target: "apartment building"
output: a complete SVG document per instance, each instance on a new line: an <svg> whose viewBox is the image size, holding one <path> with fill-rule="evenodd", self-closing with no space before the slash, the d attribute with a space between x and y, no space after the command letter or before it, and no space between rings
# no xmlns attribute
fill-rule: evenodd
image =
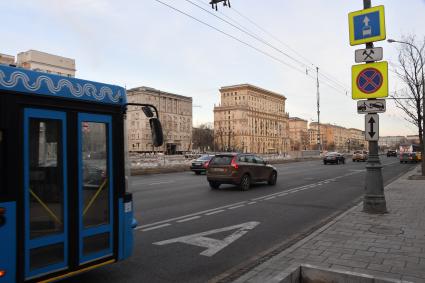
<svg viewBox="0 0 425 283"><path fill-rule="evenodd" d="M379 139L378 143L379 147L383 148L394 149L399 149L397 148L401 145L399 144L404 144L408 143L408 141L406 137L402 136L380 136Z"/></svg>
<svg viewBox="0 0 425 283"><path fill-rule="evenodd" d="M330 151L333 150L341 151L345 151L357 149L367 149L367 143L364 137L364 132L358 129L351 128L349 129L336 125L327 123L325 124L320 124L320 128L322 149ZM317 149L317 131L318 127L317 122L312 122L309 126L308 134L310 143L310 149Z"/></svg>
<svg viewBox="0 0 425 283"><path fill-rule="evenodd" d="M290 140L291 150L305 150L309 148L309 144L310 144L309 140L308 129L308 121L297 117L290 117L288 121L289 122L288 127L289 125L289 136Z"/></svg>
<svg viewBox="0 0 425 283"><path fill-rule="evenodd" d="M285 105L286 97L280 94L249 84L238 84L240 85L227 86L220 88L220 104L214 107L214 142L218 150L248 152L265 154L266 153L282 153L287 152L290 148L290 142L288 128L288 122L289 116L285 111Z"/></svg>
<svg viewBox="0 0 425 283"><path fill-rule="evenodd" d="M0 64L11 65L15 64L15 57L13 55L9 55L0 53Z"/></svg>
<svg viewBox="0 0 425 283"><path fill-rule="evenodd" d="M153 88L143 86L127 90L127 96L128 102L151 104L157 107L162 125L164 136L164 146L154 148L152 145L150 125L141 108L137 106L129 106L127 114L128 148L130 152L138 152L142 153L151 152L163 152L169 154L176 154L185 152L191 150L192 132L192 98L158 90Z"/></svg>
<svg viewBox="0 0 425 283"><path fill-rule="evenodd" d="M35 50L30 50L18 53L16 62L17 66L23 68L42 72L55 74L70 77L75 77L76 68L74 59L69 58L51 54Z"/></svg>

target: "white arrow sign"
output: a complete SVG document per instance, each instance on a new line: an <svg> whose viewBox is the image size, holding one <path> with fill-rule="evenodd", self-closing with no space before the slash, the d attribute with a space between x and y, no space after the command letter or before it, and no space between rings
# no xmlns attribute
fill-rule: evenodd
<svg viewBox="0 0 425 283"><path fill-rule="evenodd" d="M361 49L355 50L355 61L356 63L369 62L379 61L383 59L383 48L381 47L375 47L377 48L373 48Z"/></svg>
<svg viewBox="0 0 425 283"><path fill-rule="evenodd" d="M199 255L208 256L212 256L224 248L244 235L250 230L256 227L261 222L247 222L241 224L227 227L190 235L168 240L157 242L153 244L158 245L165 245L175 243L183 243L200 247L208 248ZM233 230L237 230L236 231L222 240L212 239L214 238L203 237L205 236Z"/></svg>
<svg viewBox="0 0 425 283"><path fill-rule="evenodd" d="M369 141L378 141L379 139L379 115L377 114L369 114L365 115L365 139Z"/></svg>
<svg viewBox="0 0 425 283"><path fill-rule="evenodd" d="M366 16L365 17L363 21L365 25L365 26L369 26L370 19Z"/></svg>

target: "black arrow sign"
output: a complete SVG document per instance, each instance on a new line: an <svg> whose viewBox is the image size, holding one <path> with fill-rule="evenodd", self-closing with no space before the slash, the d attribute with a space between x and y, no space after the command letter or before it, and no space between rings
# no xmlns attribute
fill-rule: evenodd
<svg viewBox="0 0 425 283"><path fill-rule="evenodd" d="M370 125L370 132L368 132L371 137L373 138L373 136L374 136L376 132L374 130L374 124L376 121L372 118L374 117L371 117L368 122Z"/></svg>

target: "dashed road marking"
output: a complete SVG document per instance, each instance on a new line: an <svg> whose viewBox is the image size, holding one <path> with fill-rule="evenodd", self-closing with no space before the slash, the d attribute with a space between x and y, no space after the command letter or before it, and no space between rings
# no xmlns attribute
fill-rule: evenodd
<svg viewBox="0 0 425 283"><path fill-rule="evenodd" d="M193 217L192 217L180 220L176 221L179 223L181 223L197 219L201 218L201 216L195 216Z"/></svg>
<svg viewBox="0 0 425 283"><path fill-rule="evenodd" d="M217 210L219 211L215 211L204 214L207 215L207 216L216 214L226 211L224 210Z"/></svg>
<svg viewBox="0 0 425 283"><path fill-rule="evenodd" d="M158 229L172 225L168 223L166 224L161 225L148 228L143 229L140 231L144 232Z"/></svg>
<svg viewBox="0 0 425 283"><path fill-rule="evenodd" d="M244 204L240 205L227 208L230 210L239 208L245 206Z"/></svg>

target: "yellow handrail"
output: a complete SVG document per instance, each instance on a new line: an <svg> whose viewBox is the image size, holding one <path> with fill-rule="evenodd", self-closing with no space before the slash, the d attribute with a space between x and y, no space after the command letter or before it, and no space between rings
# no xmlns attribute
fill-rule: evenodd
<svg viewBox="0 0 425 283"><path fill-rule="evenodd" d="M31 190L33 189L29 189L30 193L42 206L53 219L57 222L62 225L62 222L60 220L50 208Z"/></svg>
<svg viewBox="0 0 425 283"><path fill-rule="evenodd" d="M107 177L98 189L97 191L93 196L83 211L83 216L85 215L88 210L92 205L93 203L100 193L105 186L107 182Z"/></svg>

